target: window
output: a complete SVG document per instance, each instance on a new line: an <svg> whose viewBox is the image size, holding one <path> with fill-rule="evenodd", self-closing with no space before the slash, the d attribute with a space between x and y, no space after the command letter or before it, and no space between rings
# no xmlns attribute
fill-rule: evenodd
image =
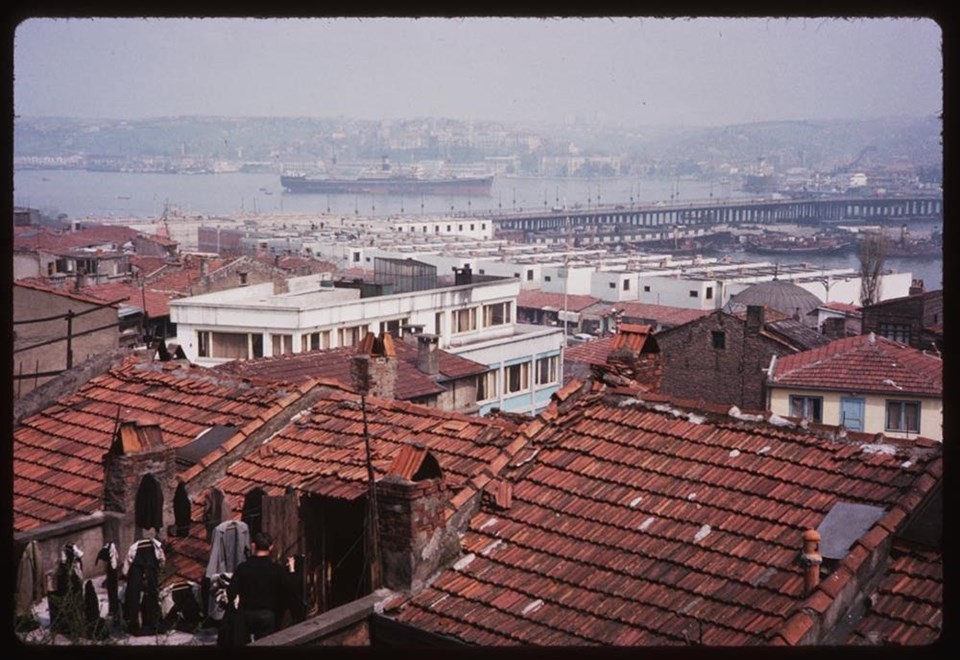
<svg viewBox="0 0 960 660"><path fill-rule="evenodd" d="M484 231L485 231L486 227L486 225L485 223L481 223L481 230Z"/></svg>
<svg viewBox="0 0 960 660"><path fill-rule="evenodd" d="M547 275L543 278L545 282L551 282L552 280L551 276Z"/></svg>
<svg viewBox="0 0 960 660"><path fill-rule="evenodd" d="M645 285L644 288L644 292L649 292L651 291L651 287L649 285Z"/></svg>
<svg viewBox="0 0 960 660"><path fill-rule="evenodd" d="M477 376L477 392L476 397L477 401L483 401L496 398L498 394L497 387L497 377L498 373L495 369Z"/></svg>
<svg viewBox="0 0 960 660"><path fill-rule="evenodd" d="M698 291L694 290L690 290L689 293L689 297L696 298L698 297Z"/></svg>
<svg viewBox="0 0 960 660"><path fill-rule="evenodd" d="M920 428L920 402L916 401L904 401L888 400L886 404L886 419L885 430L890 431L915 433L919 433Z"/></svg>
<svg viewBox="0 0 960 660"><path fill-rule="evenodd" d="M527 270L526 273L526 280L529 281L533 281L534 277L534 274L532 270Z"/></svg>
<svg viewBox="0 0 960 660"><path fill-rule="evenodd" d="M428 230L428 228L425 224L422 228L422 233L426 233Z"/></svg>
<svg viewBox="0 0 960 660"><path fill-rule="evenodd" d="M789 400L790 402L790 412L791 416L804 418L816 422L822 422L822 397L799 396L791 395Z"/></svg>
<svg viewBox="0 0 960 660"><path fill-rule="evenodd" d="M623 280L622 287L622 291L626 291L630 290L630 281L628 280Z"/></svg>
<svg viewBox="0 0 960 660"><path fill-rule="evenodd" d="M484 317L484 327L507 324L511 322L511 302L504 302L490 305L484 305L483 309Z"/></svg>
<svg viewBox="0 0 960 660"><path fill-rule="evenodd" d="M451 225L448 224L446 227L446 230L448 233L451 232Z"/></svg>
<svg viewBox="0 0 960 660"><path fill-rule="evenodd" d="M435 312L435 327L434 332L438 337L442 335L444 312Z"/></svg>
<svg viewBox="0 0 960 660"><path fill-rule="evenodd" d="M477 307L453 311L453 333L459 333L472 331L477 329Z"/></svg>
<svg viewBox="0 0 960 660"><path fill-rule="evenodd" d="M338 329L338 346L353 346L358 344L366 330L366 326L358 326L348 327Z"/></svg>
<svg viewBox="0 0 960 660"><path fill-rule="evenodd" d="M292 353L292 335L288 334L272 334L272 355L276 356L286 354Z"/></svg>
<svg viewBox="0 0 960 660"><path fill-rule="evenodd" d="M725 349L725 333L722 331L712 331L712 345L714 349L722 350Z"/></svg>
<svg viewBox="0 0 960 660"><path fill-rule="evenodd" d="M609 282L608 285L609 288L614 289L616 288L616 286L615 282Z"/></svg>
<svg viewBox="0 0 960 660"><path fill-rule="evenodd" d="M471 223L470 226L470 230L473 231L475 230L475 224Z"/></svg>
<svg viewBox="0 0 960 660"><path fill-rule="evenodd" d="M707 287L706 289L705 298L708 299L712 299L713 297L713 287Z"/></svg>
<svg viewBox="0 0 960 660"><path fill-rule="evenodd" d="M250 334L251 341L252 355L253 358L259 358L264 356L263 347L263 334Z"/></svg>
<svg viewBox="0 0 960 660"><path fill-rule="evenodd" d="M463 224L459 224L458 227L458 231L461 232L463 231Z"/></svg>
<svg viewBox="0 0 960 660"><path fill-rule="evenodd" d="M505 393L512 394L524 391L530 388L529 376L530 366L529 362L519 363L505 368Z"/></svg>
<svg viewBox="0 0 960 660"><path fill-rule="evenodd" d="M379 325L379 333L389 333L395 338L399 339L401 336L401 328L408 323L408 319L393 319L395 320L381 321Z"/></svg>
<svg viewBox="0 0 960 660"><path fill-rule="evenodd" d="M359 252L355 252L352 254L352 258L353 262L359 262L360 260L360 254Z"/></svg>
<svg viewBox="0 0 960 660"><path fill-rule="evenodd" d="M908 344L910 339L910 324L879 323L879 334L888 339L902 343Z"/></svg>
<svg viewBox="0 0 960 660"><path fill-rule="evenodd" d="M536 384L539 385L554 383L558 381L558 372L559 356L548 356L550 357L541 358L536 361Z"/></svg>
<svg viewBox="0 0 960 660"><path fill-rule="evenodd" d="M210 348L211 332L207 331L197 331L198 349L198 357L210 357Z"/></svg>
<svg viewBox="0 0 960 660"><path fill-rule="evenodd" d="M303 335L301 338L301 350L304 352L314 350L326 349L330 347L330 331L321 331Z"/></svg>
<svg viewBox="0 0 960 660"><path fill-rule="evenodd" d="M514 274L513 272L513 277L519 279L520 275L520 274L515 272Z"/></svg>
<svg viewBox="0 0 960 660"><path fill-rule="evenodd" d="M435 225L434 227L434 231L435 233L439 233L440 229L440 227L439 225Z"/></svg>

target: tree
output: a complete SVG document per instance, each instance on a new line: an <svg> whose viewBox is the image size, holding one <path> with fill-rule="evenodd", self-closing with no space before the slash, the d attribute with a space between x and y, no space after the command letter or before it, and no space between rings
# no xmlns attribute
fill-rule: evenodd
<svg viewBox="0 0 960 660"><path fill-rule="evenodd" d="M863 235L858 246L858 256L860 263L861 289L861 305L866 306L880 301L881 290L881 281L880 277L885 260L886 238L882 232L871 232Z"/></svg>

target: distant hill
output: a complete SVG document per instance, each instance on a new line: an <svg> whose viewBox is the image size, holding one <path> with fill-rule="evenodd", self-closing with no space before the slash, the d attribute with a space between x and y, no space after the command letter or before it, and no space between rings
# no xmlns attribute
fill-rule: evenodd
<svg viewBox="0 0 960 660"><path fill-rule="evenodd" d="M873 162L888 164L904 163L942 168L942 122L936 117L835 121L775 121L706 128L641 127L628 129L596 126L542 129L549 149L562 153L570 143L585 152L621 155L640 161L727 161L737 163L753 162L761 158L778 167L802 165L815 168L827 168L852 162L867 148ZM208 158L253 160L330 158L334 150L342 158L379 152L385 139L379 122L343 119L283 118L173 117L137 121L17 117L14 127L14 157L84 155L171 157L186 155ZM407 121L405 130L414 131L433 125L448 133L467 132L466 123L442 119ZM503 123L490 123L490 132L503 131ZM482 122L474 122L471 129L479 133L485 129ZM471 156L501 155L474 149ZM426 143L436 143L436 136L427 136Z"/></svg>

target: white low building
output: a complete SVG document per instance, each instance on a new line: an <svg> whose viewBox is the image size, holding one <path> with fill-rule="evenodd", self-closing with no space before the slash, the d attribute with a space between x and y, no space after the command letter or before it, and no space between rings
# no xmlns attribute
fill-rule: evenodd
<svg viewBox="0 0 960 660"><path fill-rule="evenodd" d="M520 280L476 277L467 269L458 273L455 285L416 291L363 297L359 288L339 288L321 285L316 276L291 278L286 292L276 294L272 282L170 301L171 321L177 324L179 342L189 360L202 365L358 344L367 332L390 332L399 337L408 332L423 332L438 335L438 348L490 366L491 371L479 378L477 399L482 415L496 407L508 412L531 413L544 408L560 385L564 343L563 330L516 323L516 299L520 289Z"/></svg>

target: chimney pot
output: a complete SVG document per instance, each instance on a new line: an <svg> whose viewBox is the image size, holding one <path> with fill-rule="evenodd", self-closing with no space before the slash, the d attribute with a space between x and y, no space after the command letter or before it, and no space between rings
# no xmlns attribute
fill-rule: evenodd
<svg viewBox="0 0 960 660"><path fill-rule="evenodd" d="M438 342L438 336L430 334L417 334L418 349L417 368L422 372L428 375L436 375L439 371L439 354L437 350Z"/></svg>
<svg viewBox="0 0 960 660"><path fill-rule="evenodd" d="M808 529L803 534L803 552L801 556L801 562L804 567L804 587L805 595L810 595L819 584L820 578L820 569L823 559L819 549L820 535L816 530Z"/></svg>
<svg viewBox="0 0 960 660"><path fill-rule="evenodd" d="M746 329L750 332L755 334L761 330L764 324L765 311L763 305L747 305L746 324Z"/></svg>

